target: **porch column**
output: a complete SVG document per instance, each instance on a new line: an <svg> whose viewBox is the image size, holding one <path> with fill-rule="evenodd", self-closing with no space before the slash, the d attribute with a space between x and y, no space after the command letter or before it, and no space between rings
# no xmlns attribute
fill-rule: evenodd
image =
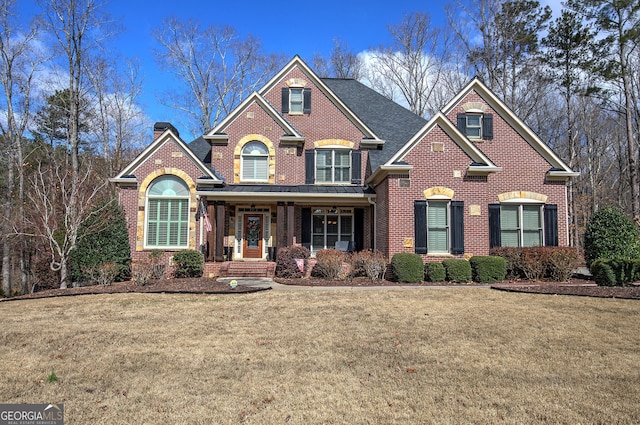
<svg viewBox="0 0 640 425"><path fill-rule="evenodd" d="M211 231L207 233L207 242L208 248L207 261L214 261L214 250L216 245L216 241L217 225L215 218L216 217L215 212L215 207L213 203L207 203L207 214L208 214L212 229Z"/></svg>
<svg viewBox="0 0 640 425"><path fill-rule="evenodd" d="M215 261L224 261L224 237L225 205L225 201L217 201L215 207L215 220L216 224L215 241Z"/></svg>
<svg viewBox="0 0 640 425"><path fill-rule="evenodd" d="M277 249L287 246L287 232L285 210L285 202L277 202L277 212L276 231Z"/></svg>
<svg viewBox="0 0 640 425"><path fill-rule="evenodd" d="M287 206L287 246L291 246L294 242L295 228L295 214L294 216L295 208L293 202L289 202Z"/></svg>

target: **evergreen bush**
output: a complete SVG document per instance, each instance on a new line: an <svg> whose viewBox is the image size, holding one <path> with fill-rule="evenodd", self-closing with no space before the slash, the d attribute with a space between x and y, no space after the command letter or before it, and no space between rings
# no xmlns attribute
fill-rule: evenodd
<svg viewBox="0 0 640 425"><path fill-rule="evenodd" d="M122 281L129 278L131 261L128 234L124 212L121 206L114 201L97 205L93 210L93 212L82 225L79 230L79 236L77 244L70 254L70 274L72 282L91 282L97 270L104 264L113 263L117 269L114 279L116 281Z"/></svg>
<svg viewBox="0 0 640 425"><path fill-rule="evenodd" d="M472 279L472 272L470 263L466 260L462 259L451 258L441 261L444 267L446 272L446 280L451 282L458 283L469 283Z"/></svg>
<svg viewBox="0 0 640 425"><path fill-rule="evenodd" d="M446 277L446 272L445 268L441 262L426 262L425 265L425 280L429 282L441 282L445 281Z"/></svg>
<svg viewBox="0 0 640 425"><path fill-rule="evenodd" d="M617 208L608 206L600 209L593 214L586 227L584 239L584 245L585 259L589 268L596 259L635 259L640 258L640 236L636 224L621 210Z"/></svg>
<svg viewBox="0 0 640 425"><path fill-rule="evenodd" d="M472 280L479 283L492 283L505 281L506 275L506 266L507 262L504 258L497 256L473 256L469 261L472 271Z"/></svg>
<svg viewBox="0 0 640 425"><path fill-rule="evenodd" d="M198 251L189 249L177 252L173 256L173 262L175 266L174 277L178 278L201 277L203 274L204 259L202 254Z"/></svg>
<svg viewBox="0 0 640 425"><path fill-rule="evenodd" d="M391 264L394 280L398 282L409 283L418 283L423 281L424 277L424 264L420 255L413 253L397 253L392 257Z"/></svg>

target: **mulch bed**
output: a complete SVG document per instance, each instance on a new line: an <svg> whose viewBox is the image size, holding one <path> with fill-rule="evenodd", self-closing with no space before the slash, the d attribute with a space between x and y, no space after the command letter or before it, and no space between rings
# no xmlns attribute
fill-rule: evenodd
<svg viewBox="0 0 640 425"><path fill-rule="evenodd" d="M219 282L210 278L200 278L178 279L171 279L151 281L145 286L138 285L134 282L120 282L104 286L87 286L75 288L45 290L25 295L2 299L0 301L97 294L130 293L167 293L190 294L217 294L250 293L264 290L269 288L256 288L239 285L236 289L231 289L227 283ZM528 293L633 299L640 299L640 288L638 284L625 287L597 287L593 282L582 279L576 279L566 283L555 283L508 282L492 285L491 288L504 291ZM334 281L315 278L295 279L286 279L276 278L277 282L285 285L337 287L396 286L437 286L458 287L489 286L472 283L468 284L434 283L402 284L385 280L375 281L365 278L356 278L349 281Z"/></svg>
<svg viewBox="0 0 640 425"><path fill-rule="evenodd" d="M582 282L571 282L569 283L541 283L537 284L529 283L523 283L501 284L492 285L491 288L504 291L513 292L559 295L568 295L607 298L636 299L640 299L640 286L634 285L623 287L615 287L597 286L591 282L586 283Z"/></svg>
<svg viewBox="0 0 640 425"><path fill-rule="evenodd" d="M233 289L227 283L217 282L216 279L208 278L172 278L174 279L156 280L151 280L146 286L141 286L131 281L119 282L104 286L99 285L62 289L49 289L25 295L2 299L0 301L42 298L53 297L98 294L131 293L162 293L185 294L217 294L250 293L264 290L269 288L257 288L245 286L239 286Z"/></svg>

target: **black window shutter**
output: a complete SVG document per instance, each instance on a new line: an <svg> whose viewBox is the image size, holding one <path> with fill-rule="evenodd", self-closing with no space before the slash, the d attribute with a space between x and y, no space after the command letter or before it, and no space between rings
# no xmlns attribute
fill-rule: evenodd
<svg viewBox="0 0 640 425"><path fill-rule="evenodd" d="M426 200L414 201L414 222L415 244L415 253L422 254L427 254L427 225L426 214L427 212L426 208L427 204Z"/></svg>
<svg viewBox="0 0 640 425"><path fill-rule="evenodd" d="M305 184L315 184L315 152L313 149L305 150Z"/></svg>
<svg viewBox="0 0 640 425"><path fill-rule="evenodd" d="M361 185L361 150L353 150L351 153L351 183Z"/></svg>
<svg viewBox="0 0 640 425"><path fill-rule="evenodd" d="M493 138L493 115L491 114L483 114L482 121L482 138L485 140L492 140Z"/></svg>
<svg viewBox="0 0 640 425"><path fill-rule="evenodd" d="M464 203L461 201L452 201L450 205L451 223L451 254L464 254Z"/></svg>
<svg viewBox="0 0 640 425"><path fill-rule="evenodd" d="M457 115L457 126L460 131L464 134L466 135L466 114L462 113L458 114Z"/></svg>
<svg viewBox="0 0 640 425"><path fill-rule="evenodd" d="M354 211L354 251L362 251L364 243L364 208L356 208Z"/></svg>
<svg viewBox="0 0 640 425"><path fill-rule="evenodd" d="M310 114L311 112L311 89L309 88L304 88L303 91L303 113L306 114Z"/></svg>
<svg viewBox="0 0 640 425"><path fill-rule="evenodd" d="M289 113L289 88L282 87L282 113L285 114Z"/></svg>
<svg viewBox="0 0 640 425"><path fill-rule="evenodd" d="M491 204L488 206L489 228L489 244L490 248L499 247L501 246L500 218L500 204Z"/></svg>
<svg viewBox="0 0 640 425"><path fill-rule="evenodd" d="M301 208L301 242L304 247L311 249L311 229L312 221L311 212L311 208Z"/></svg>
<svg viewBox="0 0 640 425"><path fill-rule="evenodd" d="M544 224L545 246L558 246L558 228L557 205L548 204L544 206Z"/></svg>

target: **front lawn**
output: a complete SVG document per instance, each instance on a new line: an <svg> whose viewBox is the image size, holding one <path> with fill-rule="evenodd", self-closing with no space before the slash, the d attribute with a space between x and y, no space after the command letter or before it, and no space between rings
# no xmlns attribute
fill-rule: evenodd
<svg viewBox="0 0 640 425"><path fill-rule="evenodd" d="M65 403L65 423L246 424L290 423L294 424L521 423L640 423L640 302L629 300L545 296L497 292L484 288L422 288L397 290L273 291L242 295L111 294L15 301L0 304L0 356L3 368L0 392L1 403ZM58 381L47 382L53 371Z"/></svg>

